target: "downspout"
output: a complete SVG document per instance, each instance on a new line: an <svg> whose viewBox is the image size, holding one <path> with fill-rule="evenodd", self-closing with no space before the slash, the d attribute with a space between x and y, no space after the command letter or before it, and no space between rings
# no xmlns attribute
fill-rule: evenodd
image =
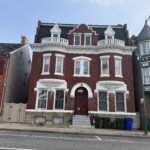
<svg viewBox="0 0 150 150"><path fill-rule="evenodd" d="M4 83L2 95L1 108L1 114L3 112L4 104L4 99L6 88L7 81L8 71L10 60L10 56L7 56L8 58L6 69L4 80Z"/></svg>

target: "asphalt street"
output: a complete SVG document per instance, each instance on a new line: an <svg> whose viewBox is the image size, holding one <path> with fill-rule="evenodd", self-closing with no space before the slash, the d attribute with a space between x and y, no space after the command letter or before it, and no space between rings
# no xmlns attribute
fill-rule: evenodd
<svg viewBox="0 0 150 150"><path fill-rule="evenodd" d="M31 132L11 131L7 131L3 130L1 131L0 132L0 150L150 150L150 138L138 138L128 137L108 136L86 135L76 134L63 134L35 132Z"/></svg>

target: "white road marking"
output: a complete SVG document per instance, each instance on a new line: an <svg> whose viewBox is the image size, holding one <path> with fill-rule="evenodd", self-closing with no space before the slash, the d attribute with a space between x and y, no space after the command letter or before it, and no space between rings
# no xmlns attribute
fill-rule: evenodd
<svg viewBox="0 0 150 150"><path fill-rule="evenodd" d="M113 142L126 143L139 143L137 144L142 143L148 143L149 145L149 142L145 142L141 141L143 142L139 141L141 142L137 141L133 141L123 140L119 140L113 139L111 140L104 140L102 141L109 142Z"/></svg>
<svg viewBox="0 0 150 150"><path fill-rule="evenodd" d="M1 150L37 150L35 149L26 149L16 148L12 148L0 147Z"/></svg>
<svg viewBox="0 0 150 150"><path fill-rule="evenodd" d="M100 142L102 139L100 137L96 136L95 136Z"/></svg>

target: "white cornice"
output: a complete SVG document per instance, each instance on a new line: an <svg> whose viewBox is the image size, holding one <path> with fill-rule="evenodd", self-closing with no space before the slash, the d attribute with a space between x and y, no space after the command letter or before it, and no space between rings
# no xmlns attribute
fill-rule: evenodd
<svg viewBox="0 0 150 150"><path fill-rule="evenodd" d="M61 43L37 43L35 44L31 44L31 46L34 52L47 52L45 51L53 52L51 51L59 52L75 54L95 54L112 53L116 53L124 55L132 55L132 52L137 48L133 46L132 47L130 46L126 46L112 45L96 46L84 46L80 45L80 46L69 45L65 45Z"/></svg>

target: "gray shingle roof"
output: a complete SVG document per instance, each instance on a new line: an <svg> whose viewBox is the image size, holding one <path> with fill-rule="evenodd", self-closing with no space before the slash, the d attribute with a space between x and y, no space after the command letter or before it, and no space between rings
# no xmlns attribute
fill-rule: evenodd
<svg viewBox="0 0 150 150"><path fill-rule="evenodd" d="M143 28L139 34L138 37L138 41L147 40L145 39L150 39L150 29L149 25L145 24Z"/></svg>
<svg viewBox="0 0 150 150"><path fill-rule="evenodd" d="M15 50L21 47L22 45L21 44L11 43L0 43L0 57L2 55L6 55Z"/></svg>

